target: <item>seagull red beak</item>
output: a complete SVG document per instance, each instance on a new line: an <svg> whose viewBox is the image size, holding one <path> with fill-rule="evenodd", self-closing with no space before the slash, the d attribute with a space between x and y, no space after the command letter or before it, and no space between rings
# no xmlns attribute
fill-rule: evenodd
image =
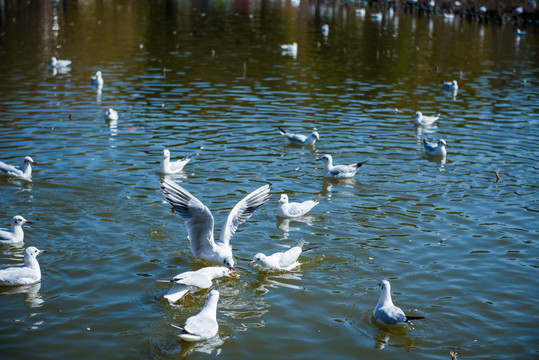
<svg viewBox="0 0 539 360"><path fill-rule="evenodd" d="M26 220L25 223L33 224L32 223L32 221Z"/></svg>
<svg viewBox="0 0 539 360"><path fill-rule="evenodd" d="M250 262L249 265L252 266L256 263L255 262L254 260Z"/></svg>
<svg viewBox="0 0 539 360"><path fill-rule="evenodd" d="M40 250L39 252L40 254L43 253L48 252L45 250Z"/></svg>

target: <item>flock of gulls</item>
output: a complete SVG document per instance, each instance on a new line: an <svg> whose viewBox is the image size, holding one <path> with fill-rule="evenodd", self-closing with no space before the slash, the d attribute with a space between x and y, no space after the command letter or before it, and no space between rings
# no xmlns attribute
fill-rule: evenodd
<svg viewBox="0 0 539 360"><path fill-rule="evenodd" d="M176 303L189 292L210 288L213 280L222 277L237 277L230 242L238 227L255 213L270 197L271 188L269 184L263 185L246 196L233 207L225 221L218 242L214 237L214 219L212 213L204 204L188 191L170 179L164 178L161 183L162 194L185 223L192 253L196 257L216 265L204 267L196 271L184 272L164 281L173 285L163 297L172 304ZM182 325L170 324L180 330L179 337L186 341L198 341L210 339L218 333L217 310L219 290L211 290L204 306L198 314L189 318ZM9 286L30 285L41 281L41 271L36 257L46 251L30 246L24 251L24 266L0 270L0 285ZM299 265L298 259L302 253L305 240L302 238L297 244L286 251L267 255L260 253L255 255L249 265L256 266L267 271L291 271ZM392 302L390 284L388 280L382 280L379 285L381 289L381 295L373 313L374 320L383 325L397 325L410 324L410 320L424 318L408 316ZM332 179L344 179L354 177L358 171L369 160L348 164L334 165L332 155L326 154L316 159L323 162L323 176ZM301 202L289 202L288 195L282 194L278 203L276 216L280 218L293 218L303 216L319 204L319 197ZM11 229L0 229L0 244L22 245L24 241L23 225L32 222L19 215L12 217ZM165 148L157 171L165 175L180 174L195 153L173 161L169 150ZM13 166L0 161L0 175L22 179L31 180L32 164L36 164L30 156L25 156L21 166ZM315 131L308 136L290 133L278 126L279 132L292 144L303 146L312 146L321 141L319 133ZM446 140L440 139L435 145L423 140L426 155L446 157ZM439 116L425 116L419 111L414 114L414 122L420 126L429 126L438 120ZM97 71L90 79L100 92L104 84L101 72ZM56 68L70 66L70 60L57 60L54 56L51 60L51 66ZM444 88L455 91L458 87L456 81L441 83ZM118 119L118 113L113 109L108 109L105 114L106 119Z"/></svg>

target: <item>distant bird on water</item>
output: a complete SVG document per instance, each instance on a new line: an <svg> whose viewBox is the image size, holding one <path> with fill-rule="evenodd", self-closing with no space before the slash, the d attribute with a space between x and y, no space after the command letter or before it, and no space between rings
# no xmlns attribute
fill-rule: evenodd
<svg viewBox="0 0 539 360"><path fill-rule="evenodd" d="M417 111L414 115L414 120L417 125L424 125L424 126L433 124L435 122L439 119L440 113L435 116L428 116L424 115L419 111Z"/></svg>
<svg viewBox="0 0 539 360"><path fill-rule="evenodd" d="M286 194L282 194L279 202L276 214L277 217L286 218L291 218L298 217L304 215L317 205L319 204L318 200L319 196L315 196L312 200L308 200L300 203L294 202L289 202L288 196Z"/></svg>
<svg viewBox="0 0 539 360"><path fill-rule="evenodd" d="M297 245L284 252L277 252L269 256L264 255L263 253L259 253L255 255L253 259L249 264L251 266L258 264L264 269L275 270L283 270L290 271L301 264L297 261L302 252L302 248L304 243L304 239L302 238Z"/></svg>
<svg viewBox="0 0 539 360"><path fill-rule="evenodd" d="M91 83L95 85L99 88L102 88L104 83L101 71L97 71L96 74L91 76Z"/></svg>
<svg viewBox="0 0 539 360"><path fill-rule="evenodd" d="M41 273L39 264L36 257L40 254L46 252L45 250L40 250L34 247L29 247L25 250L24 257L24 261L25 265L21 267L12 267L0 270L0 284L7 285L30 285L41 281Z"/></svg>
<svg viewBox="0 0 539 360"><path fill-rule="evenodd" d="M55 57L51 57L51 67L58 69L59 68L63 68L68 67L71 65L72 61L70 60L59 60Z"/></svg>
<svg viewBox="0 0 539 360"><path fill-rule="evenodd" d="M456 80L451 80L453 81L441 81L442 86L444 89L451 90L456 90L458 89L458 85Z"/></svg>
<svg viewBox="0 0 539 360"><path fill-rule="evenodd" d="M118 116L117 111L111 108L109 108L105 113L105 119L108 120L118 120Z"/></svg>
<svg viewBox="0 0 539 360"><path fill-rule="evenodd" d="M290 142L291 143L298 145L314 145L317 141L321 142L320 138L319 133L315 131L310 134L312 135L307 136L300 134L295 134L287 132L283 129L280 127L278 127L279 130L281 135L285 136Z"/></svg>
<svg viewBox="0 0 539 360"><path fill-rule="evenodd" d="M171 161L170 158L170 151L164 148L161 162L159 166L158 171L160 173L168 175L176 174L182 172L185 165L190 161L191 157L198 155L197 153L185 156L185 157L179 160Z"/></svg>
<svg viewBox="0 0 539 360"><path fill-rule="evenodd" d="M324 169L324 177L329 178L335 178L339 179L346 178L350 178L354 176L360 167L366 164L370 160L365 160L365 161L347 165L333 165L333 160L331 155L327 154L319 158L315 159L323 161Z"/></svg>
<svg viewBox="0 0 539 360"><path fill-rule="evenodd" d="M12 177L20 178L25 179L29 179L32 173L32 169L31 164L37 165L30 156L25 156L23 162L21 166L14 166L6 164L0 161L0 174Z"/></svg>
<svg viewBox="0 0 539 360"><path fill-rule="evenodd" d="M423 143L425 150L426 154L436 156L446 156L447 151L446 149L447 145L445 141L446 140L440 139L436 145L429 143L424 139L423 138Z"/></svg>
<svg viewBox="0 0 539 360"><path fill-rule="evenodd" d="M22 228L22 224L31 224L32 222L26 219L20 215L17 215L12 218L11 223L11 230L0 228L0 244L11 244L22 243L24 240L24 232Z"/></svg>
<svg viewBox="0 0 539 360"><path fill-rule="evenodd" d="M381 289L381 294L378 302L373 312L373 316L377 322L383 325L398 325L411 324L410 321L413 320L424 319L424 317L418 316L406 316L400 307L398 307L393 304L391 296L391 287L388 280L382 280L379 285Z"/></svg>

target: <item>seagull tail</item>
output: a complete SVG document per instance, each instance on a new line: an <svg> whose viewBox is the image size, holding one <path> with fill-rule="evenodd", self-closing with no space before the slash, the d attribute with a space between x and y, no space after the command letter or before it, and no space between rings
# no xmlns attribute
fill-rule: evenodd
<svg viewBox="0 0 539 360"><path fill-rule="evenodd" d="M423 319L426 317L420 316L406 316L406 322L407 322L414 320L418 320Z"/></svg>
<svg viewBox="0 0 539 360"><path fill-rule="evenodd" d="M170 323L171 326L178 329L183 331L184 329L182 325L174 324L175 323Z"/></svg>
<svg viewBox="0 0 539 360"><path fill-rule="evenodd" d="M302 252L305 252L310 251L319 247L320 246L315 246L302 250Z"/></svg>
<svg viewBox="0 0 539 360"><path fill-rule="evenodd" d="M199 153L194 153L189 155L188 155L183 158L182 160L187 160L191 158L192 157L200 155Z"/></svg>
<svg viewBox="0 0 539 360"><path fill-rule="evenodd" d="M302 237L296 246L300 248L302 248L304 244L305 240L305 239L306 238Z"/></svg>
<svg viewBox="0 0 539 360"><path fill-rule="evenodd" d="M364 165L370 161L368 160L366 160L362 162L358 162L356 165L356 168L358 168Z"/></svg>
<svg viewBox="0 0 539 360"><path fill-rule="evenodd" d="M276 128L278 128L281 134L282 135L283 135L287 132L279 126Z"/></svg>
<svg viewBox="0 0 539 360"><path fill-rule="evenodd" d="M313 202L317 203L320 201L318 201L320 197L320 195L316 195L312 200Z"/></svg>

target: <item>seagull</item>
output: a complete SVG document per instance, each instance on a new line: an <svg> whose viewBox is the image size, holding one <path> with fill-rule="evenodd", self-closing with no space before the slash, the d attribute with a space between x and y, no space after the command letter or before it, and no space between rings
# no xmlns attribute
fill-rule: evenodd
<svg viewBox="0 0 539 360"><path fill-rule="evenodd" d="M458 85L456 80L452 80L454 81L441 81L442 86L444 89L453 90L458 90Z"/></svg>
<svg viewBox="0 0 539 360"><path fill-rule="evenodd" d="M278 127L279 130L281 135L285 136L290 142L291 143L298 145L314 145L316 141L320 142L320 138L318 132L315 131L311 133L312 134L308 137L304 135L298 134L294 134L286 132L285 130L280 127Z"/></svg>
<svg viewBox="0 0 539 360"><path fill-rule="evenodd" d="M269 200L271 188L269 184L263 186L250 193L234 206L227 218L221 230L220 241L216 243L213 235L214 223L214 219L210 211L205 205L186 190L177 184L164 178L161 188L163 194L172 206L184 220L190 241L191 251L195 256L222 266L227 266L230 270L234 270L234 261L230 244L230 240L236 231L238 226L252 216L257 209Z"/></svg>
<svg viewBox="0 0 539 360"><path fill-rule="evenodd" d="M29 247L25 250L24 259L25 266L19 267L12 267L0 270L0 284L7 285L28 285L40 282L41 278L40 266L36 258L39 254L46 252L45 250L40 250L34 247Z"/></svg>
<svg viewBox="0 0 539 360"><path fill-rule="evenodd" d="M185 294L191 290L196 290L208 288L212 285L212 280L217 278L226 276L233 277L237 277L237 274L228 268L223 266L217 267L209 266L211 267L205 267L195 271L189 271L178 274L172 279L168 281L160 281L163 282L170 282L174 283L173 287L164 296L171 304L181 299Z"/></svg>
<svg viewBox="0 0 539 360"><path fill-rule="evenodd" d="M439 119L440 113L435 116L425 116L419 111L417 111L414 116L414 120L417 125L430 125L437 121Z"/></svg>
<svg viewBox="0 0 539 360"><path fill-rule="evenodd" d="M376 21L382 20L382 13L371 13L371 18L374 20L378 20Z"/></svg>
<svg viewBox="0 0 539 360"><path fill-rule="evenodd" d="M163 149L163 156L160 164L158 170L159 173L171 175L172 174L180 173L183 169L185 165L189 162L192 156L198 155L198 153L191 154L179 160L171 162L170 159L170 151L167 149Z"/></svg>
<svg viewBox="0 0 539 360"><path fill-rule="evenodd" d="M297 52L298 46L296 42L293 42L295 43L281 45L282 53L282 55L287 55L291 56L295 59L297 56Z"/></svg>
<svg viewBox="0 0 539 360"><path fill-rule="evenodd" d="M447 151L446 150L447 145L445 141L445 140L442 139L438 140L437 146L432 143L428 143L425 139L423 139L423 143L425 150L425 151L428 155L441 156L446 156Z"/></svg>
<svg viewBox="0 0 539 360"><path fill-rule="evenodd" d="M360 167L367 163L369 160L348 165L333 165L333 160L331 155L327 154L315 160L322 160L324 164L324 177L331 178L350 178L354 176Z"/></svg>
<svg viewBox="0 0 539 360"><path fill-rule="evenodd" d="M118 116L117 111L116 111L110 107L105 113L105 120L118 120Z"/></svg>
<svg viewBox="0 0 539 360"><path fill-rule="evenodd" d="M179 336L181 338L186 341L192 342L206 340L212 338L217 334L219 326L216 317L218 299L219 299L219 290L212 290L209 295L208 299L202 309L198 314L188 318L183 325L171 324L174 327L181 330Z"/></svg>
<svg viewBox="0 0 539 360"><path fill-rule="evenodd" d="M0 161L0 174L12 177L16 177L26 179L30 179L32 171L31 164L37 165L30 156L25 156L23 162L22 166L14 166L6 164Z"/></svg>
<svg viewBox="0 0 539 360"><path fill-rule="evenodd" d="M329 34L329 26L328 24L324 24L323 26L322 24L322 32L323 36L327 37Z"/></svg>
<svg viewBox="0 0 539 360"><path fill-rule="evenodd" d="M264 269L277 270L284 270L289 271L301 264L297 261L302 252L302 248L304 243L304 238L302 238L295 247L293 247L285 252L277 252L269 256L264 255L263 253L259 253L255 255L253 259L249 264L251 266L258 264Z"/></svg>
<svg viewBox="0 0 539 360"><path fill-rule="evenodd" d="M55 57L51 57L51 67L56 69L61 68L69 67L71 65L72 61L70 60L59 60Z"/></svg>
<svg viewBox="0 0 539 360"><path fill-rule="evenodd" d="M97 71L96 74L91 76L91 83L95 85L99 88L100 88L103 86L104 82L103 80L101 71Z"/></svg>
<svg viewBox="0 0 539 360"><path fill-rule="evenodd" d="M364 17L366 12L367 11L363 8L360 8L355 10L356 15L361 16L359 17Z"/></svg>
<svg viewBox="0 0 539 360"><path fill-rule="evenodd" d="M315 196L312 200L305 201L300 203L295 202L289 203L288 197L286 194L282 194L279 202L276 214L277 217L286 218L292 218L302 216L308 212L318 204L319 195Z"/></svg>
<svg viewBox="0 0 539 360"><path fill-rule="evenodd" d="M418 316L414 317L405 315L401 308L394 305L391 298L391 287L388 280L382 280L379 285L381 288L381 294L378 302L373 312L373 316L378 323L385 325L394 325L411 324L410 321L413 320L424 319L424 317Z"/></svg>
<svg viewBox="0 0 539 360"><path fill-rule="evenodd" d="M24 239L24 232L21 226L26 223L32 223L31 221L24 219L21 215L17 215L12 218L11 223L11 230L5 229L0 229L0 244L9 244L22 243Z"/></svg>

